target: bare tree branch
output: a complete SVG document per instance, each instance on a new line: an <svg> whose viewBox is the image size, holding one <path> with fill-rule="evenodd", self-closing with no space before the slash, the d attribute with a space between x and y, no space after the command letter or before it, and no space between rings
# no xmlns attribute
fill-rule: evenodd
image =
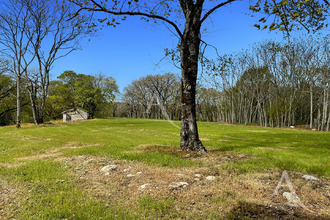
<svg viewBox="0 0 330 220"><path fill-rule="evenodd" d="M161 20L171 25L176 31L180 37L181 39L182 37L182 33L178 26L172 21L163 16L158 15L154 14L150 14L142 12L126 11L114 11L107 9L103 7L95 1L93 0L91 0L93 3L97 8L89 7L83 7L80 5L74 2L72 2L80 7L78 11L75 13L74 17L78 15L82 10L93 11L101 12L105 12L109 14L116 15L120 15L139 16L144 16L149 18Z"/></svg>
<svg viewBox="0 0 330 220"><path fill-rule="evenodd" d="M213 12L222 7L235 1L238 1L236 0L228 0L222 3L217 5L211 9L205 14L201 20L201 23L203 23Z"/></svg>

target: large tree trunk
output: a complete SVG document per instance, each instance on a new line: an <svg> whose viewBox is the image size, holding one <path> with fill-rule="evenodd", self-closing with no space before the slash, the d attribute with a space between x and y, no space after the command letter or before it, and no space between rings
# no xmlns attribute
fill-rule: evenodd
<svg viewBox="0 0 330 220"><path fill-rule="evenodd" d="M196 119L196 85L198 69L198 64L200 41L200 25L201 27L200 18L202 9L197 7L193 7L190 12L187 14L184 32L182 37L181 46L181 69L182 73L181 90L181 104L182 108L181 131L180 135L181 137L180 147L184 150L191 151L197 151L201 152L206 153L207 151L200 140L199 137Z"/></svg>

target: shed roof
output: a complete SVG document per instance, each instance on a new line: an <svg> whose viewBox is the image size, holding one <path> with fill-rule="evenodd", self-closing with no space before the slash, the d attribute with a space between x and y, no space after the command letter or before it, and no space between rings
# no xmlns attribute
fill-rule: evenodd
<svg viewBox="0 0 330 220"><path fill-rule="evenodd" d="M80 108L71 108L73 109L69 109L61 113L63 114L76 111L79 110L83 111L87 113L89 113L87 111Z"/></svg>

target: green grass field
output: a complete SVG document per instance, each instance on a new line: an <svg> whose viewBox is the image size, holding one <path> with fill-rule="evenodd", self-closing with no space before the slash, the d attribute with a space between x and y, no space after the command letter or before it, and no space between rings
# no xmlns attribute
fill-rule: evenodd
<svg viewBox="0 0 330 220"><path fill-rule="evenodd" d="M329 200L330 154L330 133L299 130L253 127L199 122L200 137L209 152L206 156L188 152L181 152L179 146L179 129L166 121L158 120L126 119L100 119L74 123L62 123L58 122L41 126L25 125L19 131L13 127L0 127L0 201L0 218L31 219L122 219L161 218L230 219L251 218L255 215L267 219L272 219L274 215L262 214L273 201L265 195L272 193L278 182L282 171L287 169L298 192L321 197L311 208L318 208L319 215L310 215L300 208L287 208L282 214L271 209L271 213L281 217L290 219L292 213L299 212L298 217L308 217L327 218ZM321 186L315 188L315 184L310 182L305 183L299 177L304 174L313 175L321 179ZM190 185L186 188L172 190L167 186L174 181L183 181L184 176L191 176L184 179ZM106 176L98 172L104 165L113 163L117 164L119 168ZM143 171L141 175L128 178L124 170L129 167L135 172ZM208 175L217 176L216 181L210 182L202 179ZM138 187L147 181L152 182L145 191ZM197 182L193 176L198 172L203 176ZM258 195L253 194L262 188L263 192ZM314 203L304 197L306 202Z"/></svg>

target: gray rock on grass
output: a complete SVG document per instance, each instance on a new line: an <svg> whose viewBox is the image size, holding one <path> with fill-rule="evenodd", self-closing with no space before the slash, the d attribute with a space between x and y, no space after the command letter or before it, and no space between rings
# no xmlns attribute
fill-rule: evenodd
<svg viewBox="0 0 330 220"><path fill-rule="evenodd" d="M106 165L108 166L104 166L100 171L104 173L109 175L109 172L117 169L119 167L116 165Z"/></svg>
<svg viewBox="0 0 330 220"><path fill-rule="evenodd" d="M214 176L208 176L204 179L211 181L217 180L216 179L216 177Z"/></svg>
<svg viewBox="0 0 330 220"><path fill-rule="evenodd" d="M184 188L188 186L189 184L186 182L176 182L169 185L170 188L175 188L173 189L178 188Z"/></svg>
<svg viewBox="0 0 330 220"><path fill-rule="evenodd" d="M304 175L301 177L307 180L314 180L318 181L319 179L313 176L309 175Z"/></svg>

